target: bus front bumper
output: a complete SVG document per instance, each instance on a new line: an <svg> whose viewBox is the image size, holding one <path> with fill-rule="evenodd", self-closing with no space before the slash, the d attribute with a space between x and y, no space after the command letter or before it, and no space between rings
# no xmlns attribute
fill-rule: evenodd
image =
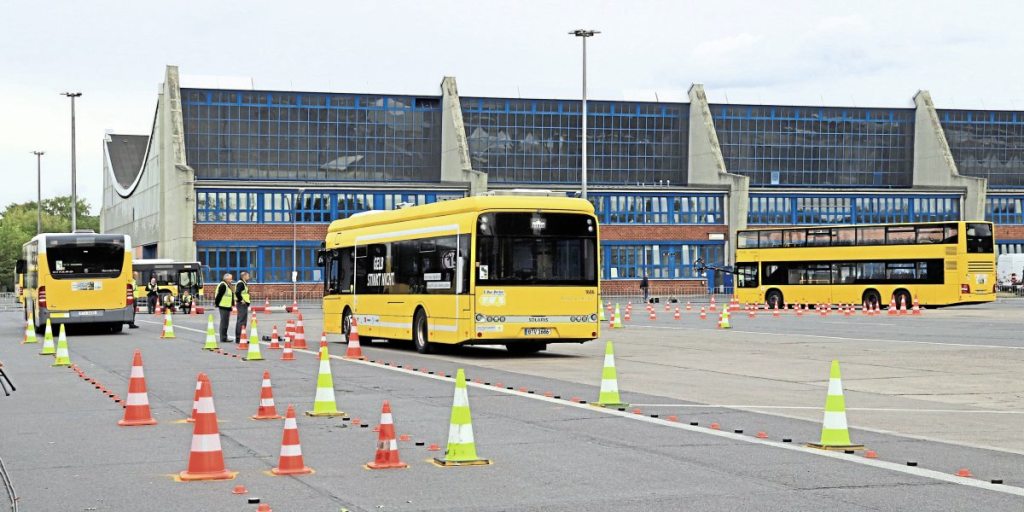
<svg viewBox="0 0 1024 512"><path fill-rule="evenodd" d="M41 309L39 313L39 320L40 324L44 323L48 319L54 324L108 323L123 324L134 322L135 314L133 306L126 306L125 308L109 310L61 310Z"/></svg>

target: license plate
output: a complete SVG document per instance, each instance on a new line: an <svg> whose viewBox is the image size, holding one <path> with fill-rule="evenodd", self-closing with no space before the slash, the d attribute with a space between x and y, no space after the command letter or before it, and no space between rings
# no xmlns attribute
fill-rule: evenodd
<svg viewBox="0 0 1024 512"><path fill-rule="evenodd" d="M549 336L551 333L551 329L545 328L524 328L524 335L529 336Z"/></svg>
<svg viewBox="0 0 1024 512"><path fill-rule="evenodd" d="M78 316L99 316L101 313L101 311L79 311L75 313Z"/></svg>

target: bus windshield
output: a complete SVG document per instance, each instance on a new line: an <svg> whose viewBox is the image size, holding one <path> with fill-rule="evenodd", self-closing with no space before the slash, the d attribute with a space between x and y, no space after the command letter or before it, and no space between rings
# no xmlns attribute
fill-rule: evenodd
<svg viewBox="0 0 1024 512"><path fill-rule="evenodd" d="M482 285L503 285L534 284L557 285L597 285L596 224L591 216L576 214L512 212L501 213L488 213L480 216L477 228L477 282Z"/></svg>
<svg viewBox="0 0 1024 512"><path fill-rule="evenodd" d="M79 237L72 236L48 238L46 245L47 258L50 274L55 279L104 278L116 277L121 274L124 262L125 252L123 237L107 237L92 235Z"/></svg>

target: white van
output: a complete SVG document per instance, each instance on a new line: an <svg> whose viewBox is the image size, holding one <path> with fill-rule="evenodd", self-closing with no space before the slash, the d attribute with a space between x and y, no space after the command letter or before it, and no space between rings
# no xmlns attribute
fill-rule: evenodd
<svg viewBox="0 0 1024 512"><path fill-rule="evenodd" d="M997 283L1000 290L1008 291L1012 289L1020 289L1024 280L1024 253L1000 254L997 259Z"/></svg>

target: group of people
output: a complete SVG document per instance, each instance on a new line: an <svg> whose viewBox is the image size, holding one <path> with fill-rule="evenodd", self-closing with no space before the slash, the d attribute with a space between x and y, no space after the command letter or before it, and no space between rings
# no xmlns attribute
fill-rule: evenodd
<svg viewBox="0 0 1024 512"><path fill-rule="evenodd" d="M214 298L214 303L218 309L220 315L219 332L219 339L221 343L229 343L228 332L231 313L234 306L237 310L237 316L234 334L234 342L239 343L243 326L247 325L251 300L248 283L250 279L250 273L243 271L239 277L239 281L232 287L234 276L230 273L225 273L221 281L217 286Z"/></svg>

